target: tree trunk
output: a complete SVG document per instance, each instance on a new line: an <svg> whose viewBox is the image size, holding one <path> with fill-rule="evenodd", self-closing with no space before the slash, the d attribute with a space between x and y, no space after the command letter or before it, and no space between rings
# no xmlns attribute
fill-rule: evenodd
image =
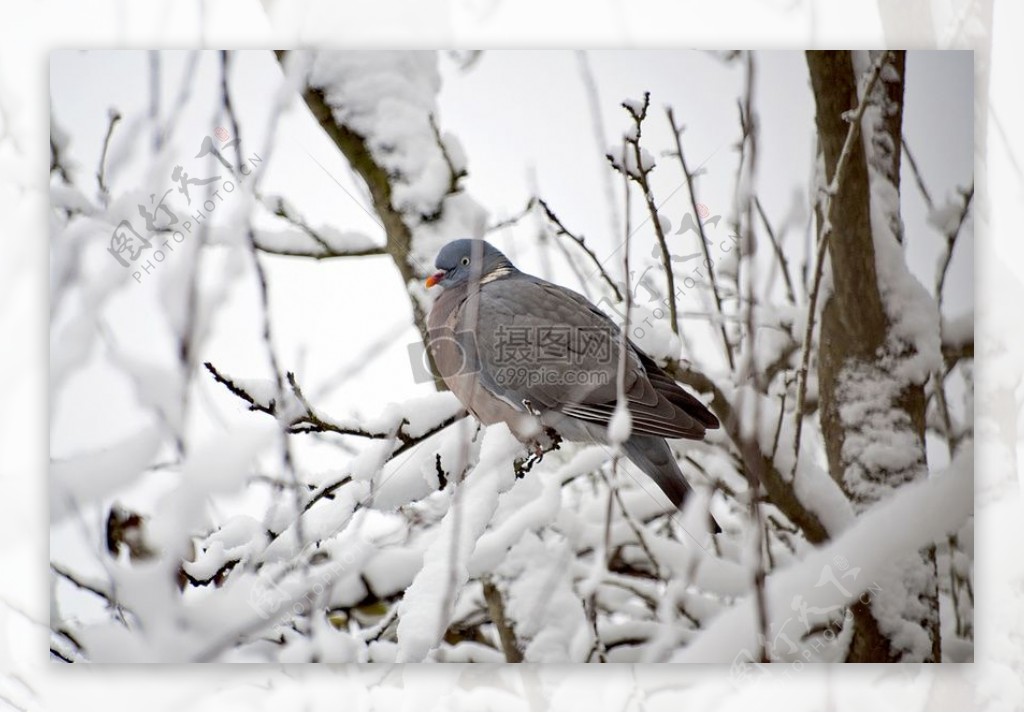
<svg viewBox="0 0 1024 713"><path fill-rule="evenodd" d="M870 507L906 483L928 476L924 444L925 410L924 379L905 377L898 367L916 355L915 347L893 329L894 315L887 312L877 259L879 240L903 242L899 208L899 181L905 53L889 53L870 97L872 104L862 120L863 135L853 142L827 216L818 213L820 236L826 219L831 225L828 254L833 286L822 308L818 358L820 417L830 472L860 512ZM929 548L908 560L894 564L892 576L879 583L880 593L853 606L855 628L848 661L939 661L940 647L934 548ZM825 185L831 185L850 126L843 113L854 113L859 105L858 77L851 52L809 52L807 58L817 110L816 121L825 171Z"/></svg>

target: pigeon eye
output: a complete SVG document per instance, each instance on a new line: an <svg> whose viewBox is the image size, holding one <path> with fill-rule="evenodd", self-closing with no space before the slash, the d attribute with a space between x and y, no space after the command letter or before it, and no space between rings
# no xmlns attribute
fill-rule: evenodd
<svg viewBox="0 0 1024 713"><path fill-rule="evenodd" d="M468 266L470 263L470 259L467 257L463 257L460 261L462 266Z"/></svg>

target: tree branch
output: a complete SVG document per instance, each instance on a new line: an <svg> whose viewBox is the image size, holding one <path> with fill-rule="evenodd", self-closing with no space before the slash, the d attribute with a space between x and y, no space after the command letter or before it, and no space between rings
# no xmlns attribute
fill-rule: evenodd
<svg viewBox="0 0 1024 713"><path fill-rule="evenodd" d="M770 501L792 522L800 528L809 542L819 544L829 539L829 533L816 514L807 509L795 493L792 481L783 474L768 455L762 453L757 443L745 437L732 405L718 386L704 374L692 368L671 361L665 369L673 378L701 393L712 393L712 399L709 405L723 424L726 432L739 451L741 460L745 468L756 474Z"/></svg>
<svg viewBox="0 0 1024 713"><path fill-rule="evenodd" d="M537 197L536 202L542 209L546 217L556 227L556 235L567 237L581 247L596 267L602 278L613 292L617 301L622 302L623 296L615 283L611 278L596 255L587 245L583 236L578 235L567 229L550 207L547 202Z"/></svg>
<svg viewBox="0 0 1024 713"><path fill-rule="evenodd" d="M481 580L484 596L490 617L498 632L501 645L507 663L522 663L523 657L514 630L507 619L502 594L489 576L483 576Z"/></svg>
<svg viewBox="0 0 1024 713"><path fill-rule="evenodd" d="M724 314L721 295L718 286L708 245L709 244L698 209L695 190L695 175L690 171L686 162L681 142L681 134L684 128L676 124L672 107L667 107L666 112L675 143L676 150L675 154L679 159L686 182L690 199L691 208L695 217L702 250L709 273L709 278L718 316L719 328L728 362L731 370L735 368L733 350L726 331L724 321Z"/></svg>

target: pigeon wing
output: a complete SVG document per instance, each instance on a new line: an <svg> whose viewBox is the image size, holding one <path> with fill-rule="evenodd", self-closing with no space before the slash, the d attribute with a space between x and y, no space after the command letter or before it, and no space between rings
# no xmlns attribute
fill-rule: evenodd
<svg viewBox="0 0 1024 713"><path fill-rule="evenodd" d="M615 324L580 294L522 273L481 285L477 310L464 303L461 327L474 335L480 384L504 401L537 411L552 410L605 427L616 409L621 332ZM699 401L685 392L646 355L629 343L624 385L634 433L672 438L702 438L706 429L718 423Z"/></svg>

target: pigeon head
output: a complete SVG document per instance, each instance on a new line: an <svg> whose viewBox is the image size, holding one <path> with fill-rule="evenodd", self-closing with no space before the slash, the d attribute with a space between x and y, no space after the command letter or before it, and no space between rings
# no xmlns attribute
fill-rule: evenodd
<svg viewBox="0 0 1024 713"><path fill-rule="evenodd" d="M514 271L514 267L504 254L486 241L473 239L459 239L448 243L441 249L435 261L436 272L426 279L427 288L438 284L446 289L468 285L471 280L486 281Z"/></svg>

